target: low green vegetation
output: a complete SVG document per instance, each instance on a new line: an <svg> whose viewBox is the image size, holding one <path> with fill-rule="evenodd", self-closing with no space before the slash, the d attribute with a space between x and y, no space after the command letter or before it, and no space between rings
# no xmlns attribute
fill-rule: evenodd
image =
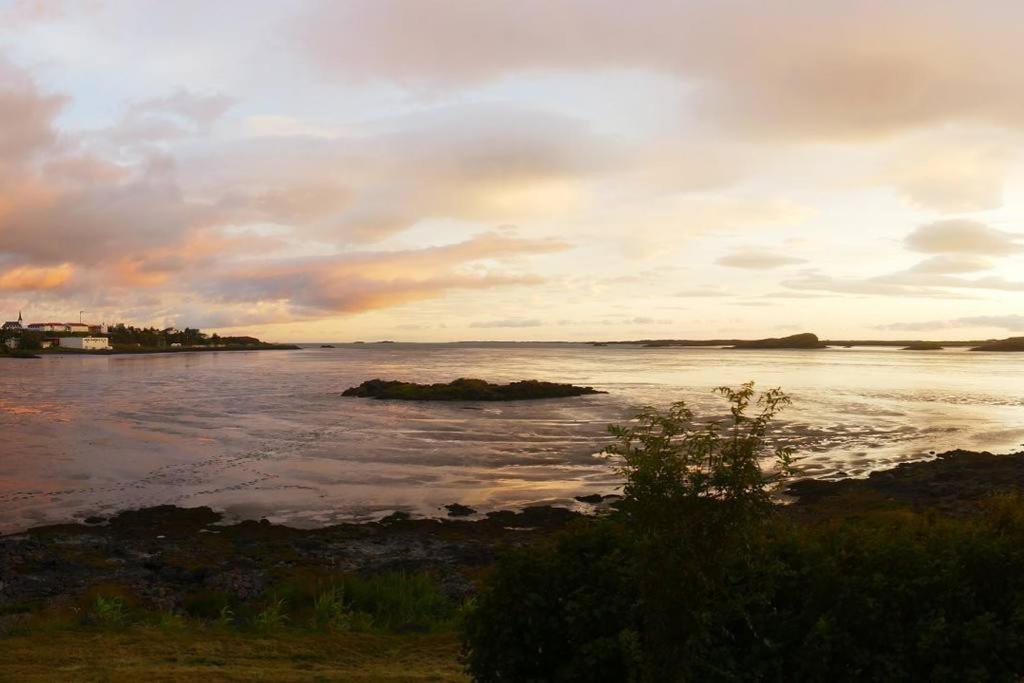
<svg viewBox="0 0 1024 683"><path fill-rule="evenodd" d="M334 677L348 671L355 680L464 680L458 659L456 629L460 604L446 595L432 575L396 572L372 576L295 574L281 578L259 598L244 604L226 593L196 593L177 609L157 609L118 585L94 586L73 604L44 608L25 604L5 615L7 625L0 629L0 680L46 680L44 662L53 662L55 643L61 643L62 663L80 672L105 680L137 680L143 671L151 675L188 677L204 670L235 681L255 677L277 680L306 680L311 671ZM88 642L104 644L101 650L89 652Z"/></svg>
<svg viewBox="0 0 1024 683"><path fill-rule="evenodd" d="M908 509L851 510L849 515L797 521L770 502L770 479L788 468L790 453L770 446L770 423L787 398L776 390L755 397L750 384L737 390L723 389L732 414L728 423L698 422L682 403L666 411L645 410L634 424L613 429L626 483L620 512L561 534L542 546L510 552L491 572L467 618L463 637L469 668L475 680L622 681L1019 680L1024 670L1024 503L1018 493L993 497L976 515L955 517Z"/></svg>
<svg viewBox="0 0 1024 683"><path fill-rule="evenodd" d="M506 385L499 385L476 379L461 378L452 382L441 384L423 384L375 379L345 390L342 395L348 397L417 401L511 401L568 397L604 393L593 388L532 380L514 382Z"/></svg>

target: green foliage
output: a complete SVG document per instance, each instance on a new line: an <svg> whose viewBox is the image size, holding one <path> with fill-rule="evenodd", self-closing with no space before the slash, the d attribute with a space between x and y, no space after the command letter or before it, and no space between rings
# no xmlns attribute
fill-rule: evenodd
<svg viewBox="0 0 1024 683"><path fill-rule="evenodd" d="M341 631L425 632L443 630L451 627L458 609L430 574L394 572L364 577L356 575L324 576L311 576L301 573L275 585L274 592L267 597L263 611L243 617L242 622L251 623L259 629L284 627L287 623L296 628L308 626L314 630Z"/></svg>
<svg viewBox="0 0 1024 683"><path fill-rule="evenodd" d="M274 598L255 616L253 624L257 630L267 632L276 631L282 629L287 623L289 619L286 613L286 603L284 599L278 599Z"/></svg>
<svg viewBox="0 0 1024 683"><path fill-rule="evenodd" d="M128 618L127 610L123 599L117 596L107 597L101 595L96 597L91 606L89 616L92 622L104 628L118 628L126 625Z"/></svg>
<svg viewBox="0 0 1024 683"><path fill-rule="evenodd" d="M174 632L181 631L187 628L188 624L187 619L182 615L173 611L161 611L156 621L157 628L163 631L170 632Z"/></svg>
<svg viewBox="0 0 1024 683"><path fill-rule="evenodd" d="M344 589L332 586L315 597L313 604L313 615L311 625L315 630L346 631L352 630L357 620L356 616L346 604L344 598Z"/></svg>
<svg viewBox="0 0 1024 683"><path fill-rule="evenodd" d="M753 382L736 389L721 387L715 390L728 400L731 418L725 425L717 421L696 422L693 413L684 402L677 402L664 412L648 406L628 425L613 425L608 429L617 441L605 450L621 458L621 471L625 480L622 509L633 516L640 529L653 534L693 529L699 521L693 515L713 515L720 524L735 525L761 517L771 508L767 487L770 481L761 470L761 460L771 456L778 462L780 474L786 472L790 466L791 450L786 448L769 449L766 443L768 429L777 412L791 402L780 389L772 389L755 398ZM747 415L752 402L760 409L756 416ZM715 532L718 537L723 529L716 525Z"/></svg>
<svg viewBox="0 0 1024 683"><path fill-rule="evenodd" d="M204 590L190 594L184 601L184 611L190 617L207 620L216 620L227 614L232 614L233 601L232 596L224 592Z"/></svg>
<svg viewBox="0 0 1024 683"><path fill-rule="evenodd" d="M120 345L135 345L147 348L164 348L176 343L185 346L203 345L209 343L208 336L197 329L189 328L180 331L171 329L165 330L154 328L139 328L122 324L109 326L108 331L111 344Z"/></svg>
<svg viewBox="0 0 1024 683"><path fill-rule="evenodd" d="M444 627L450 623L456 612L455 605L430 575L422 573L412 574L397 572L368 577L352 576L344 578L339 587L353 613L367 615L374 628L395 631L429 631Z"/></svg>
<svg viewBox="0 0 1024 683"><path fill-rule="evenodd" d="M469 671L477 681L625 681L635 664L639 602L633 537L620 525L605 521L566 532L548 545L515 550L504 556L487 578L485 586L464 619L463 636Z"/></svg>
<svg viewBox="0 0 1024 683"><path fill-rule="evenodd" d="M840 680L1017 681L1024 672L1024 501L1017 495L992 499L981 516L954 519L927 512L873 510L845 519L796 524L773 512L760 462L773 457L784 471L790 454L771 448L767 441L771 419L787 401L781 392L769 391L756 400L749 384L735 390L719 390L729 402L731 419L722 426L696 422L686 406L677 404L665 413L646 409L634 424L613 429L627 482L622 512L566 533L548 546L512 552L489 575L463 629L464 646L470 671L477 680L813 681Z"/></svg>

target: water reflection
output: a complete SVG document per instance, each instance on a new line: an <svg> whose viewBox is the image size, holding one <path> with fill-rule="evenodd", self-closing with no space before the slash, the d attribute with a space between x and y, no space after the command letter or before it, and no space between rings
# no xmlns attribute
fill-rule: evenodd
<svg viewBox="0 0 1024 683"><path fill-rule="evenodd" d="M442 504L458 501L484 510L533 502L564 501L585 492L607 492L616 482L607 462L594 456L607 440L605 425L627 418L640 404L662 405L684 397L702 412L721 407L710 388L755 379L762 386L782 386L794 396L795 406L785 414L779 433L799 449L799 466L816 477L862 475L875 468L951 447L1010 450L1024 438L1024 356L953 351L918 353L884 349L840 349L808 352L699 349L645 349L575 345L434 346L366 345L283 353L238 353L96 358L48 357L40 361L4 361L0 406L0 528L11 530L33 524L157 503L208 504L241 516L261 515L302 525L372 517L399 508L435 515ZM340 399L342 389L372 377L444 382L459 376L479 376L495 381L537 378L596 385L611 393L552 402L484 405L394 403Z"/></svg>

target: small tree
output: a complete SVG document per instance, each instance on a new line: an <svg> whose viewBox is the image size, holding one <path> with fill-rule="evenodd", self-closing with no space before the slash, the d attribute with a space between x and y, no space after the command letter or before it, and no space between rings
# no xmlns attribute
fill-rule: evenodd
<svg viewBox="0 0 1024 683"><path fill-rule="evenodd" d="M673 526L687 515L714 510L745 520L762 513L770 507L768 488L774 478L788 472L793 450L784 447L770 448L767 443L768 428L777 413L791 401L779 388L769 390L754 399L754 382L748 382L738 389L719 387L714 391L726 397L730 405L730 418L725 425L718 421L697 422L685 402L677 402L663 412L651 407L644 408L630 425L610 425L609 430L617 441L605 451L621 457L620 469L625 479L623 509L632 514L642 530L652 532L667 525ZM760 465L764 459L774 460L778 468L774 475L767 476ZM760 411L754 416L747 415L752 402Z"/></svg>
<svg viewBox="0 0 1024 683"><path fill-rule="evenodd" d="M637 536L638 584L642 618L642 677L647 680L701 680L739 675L738 644L747 643L755 650L764 639L753 629L752 615L762 610L768 586L763 583L766 522L771 518L770 483L790 468L791 449L768 445L768 429L776 414L791 401L779 388L767 391L756 397L752 381L736 389L721 387L715 390L729 401L729 419L698 422L686 404L680 401L664 411L646 407L631 424L609 427L617 442L606 451L620 457L625 483L621 508ZM779 468L774 475L766 475L761 466L763 460L773 460ZM756 405L756 415L747 414Z"/></svg>

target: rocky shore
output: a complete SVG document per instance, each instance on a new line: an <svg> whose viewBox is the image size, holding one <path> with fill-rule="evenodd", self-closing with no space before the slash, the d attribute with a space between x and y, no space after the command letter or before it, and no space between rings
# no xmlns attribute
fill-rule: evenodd
<svg viewBox="0 0 1024 683"><path fill-rule="evenodd" d="M463 519L474 511L455 503L447 507L449 519L410 519L400 512L373 523L335 525L318 529L297 529L260 520L224 525L221 515L206 507L188 508L165 506L123 512L109 519L91 518L84 524L51 525L0 538L0 628L25 611L69 603L96 585L116 585L153 608L175 611L198 596L221 595L240 601L255 600L273 586L279 576L298 572L372 575L385 572L430 573L453 599L472 594L474 579L503 548L534 543L586 516L576 511L548 506L490 513L480 519ZM784 509L796 519L817 520L886 508L932 509L941 514L965 515L976 511L992 494L1024 491L1024 452L1007 455L957 450L941 454L928 461L902 464L862 479L793 481L785 492L795 500ZM600 510L615 500L614 496L591 495L578 498Z"/></svg>
<svg viewBox="0 0 1024 683"><path fill-rule="evenodd" d="M790 506L795 513L810 516L854 513L862 509L876 509L880 507L909 507L917 510L932 509L942 513L961 515L976 512L985 500L996 494L1024 492L1024 451L1012 454L999 455L988 452L954 450L939 454L932 460L903 463L891 469L873 472L867 478L830 481L806 479L793 482L785 489L788 495L795 497L795 502Z"/></svg>
<svg viewBox="0 0 1024 683"><path fill-rule="evenodd" d="M283 572L338 573L428 572L438 580L449 595L458 599L471 591L473 573L492 562L499 548L529 543L580 518L580 513L553 507L531 507L518 512L500 511L475 521L408 519L399 513L373 523L335 525L318 529L297 529L260 520L222 526L221 515L206 507L188 508L161 506L121 513L109 519L92 518L85 524L68 524L40 527L0 538L0 627L6 615L70 601L96 584L115 585L151 607L164 610L179 609L192 597L215 594L243 601L259 597Z"/></svg>

